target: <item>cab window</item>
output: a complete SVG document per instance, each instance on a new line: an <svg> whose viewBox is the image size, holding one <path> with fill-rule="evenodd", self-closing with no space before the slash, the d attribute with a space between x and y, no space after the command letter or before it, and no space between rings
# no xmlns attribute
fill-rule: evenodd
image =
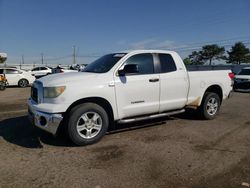
<svg viewBox="0 0 250 188"><path fill-rule="evenodd" d="M138 54L131 57L127 59L124 65L129 64L134 64L138 65L138 71L140 71L136 74L153 74L154 72L154 63L152 54L148 53L144 53L146 54Z"/></svg>
<svg viewBox="0 0 250 188"><path fill-rule="evenodd" d="M161 67L161 73L164 73L173 72L177 70L176 65L174 61L174 60L170 54L158 54L159 56Z"/></svg>

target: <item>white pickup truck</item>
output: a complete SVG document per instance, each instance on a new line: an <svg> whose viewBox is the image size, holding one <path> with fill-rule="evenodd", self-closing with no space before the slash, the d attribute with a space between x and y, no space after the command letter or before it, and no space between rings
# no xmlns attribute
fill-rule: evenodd
<svg viewBox="0 0 250 188"><path fill-rule="evenodd" d="M232 89L232 75L231 71L205 71L187 72L186 68L181 58L176 52L159 50L138 50L129 52L108 54L88 65L83 72L70 73L66 73L62 75L51 75L38 80L32 85L31 97L28 101L29 110L29 116L34 125L55 135L59 127L63 125L69 137L76 145L83 145L95 143L103 137L108 129L108 127L114 123L126 123L166 116L184 112L184 109L189 106L197 108L200 114L206 119L213 119L219 111L222 100L228 98Z"/></svg>

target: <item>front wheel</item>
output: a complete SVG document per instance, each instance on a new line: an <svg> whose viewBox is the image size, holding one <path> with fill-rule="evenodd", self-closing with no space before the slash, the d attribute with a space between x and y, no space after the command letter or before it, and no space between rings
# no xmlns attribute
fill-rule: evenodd
<svg viewBox="0 0 250 188"><path fill-rule="evenodd" d="M6 89L5 83L1 82L0 83L0 90L2 90L2 91Z"/></svg>
<svg viewBox="0 0 250 188"><path fill-rule="evenodd" d="M84 103L86 104L79 105L73 108L70 113L69 116L67 130L69 137L73 143L80 146L85 145L87 145L95 143L101 139L105 134L108 128L109 122L109 120L107 112L100 106L96 104L92 103Z"/></svg>
<svg viewBox="0 0 250 188"><path fill-rule="evenodd" d="M202 117L203 118L209 120L214 119L219 112L221 103L221 101L218 95L218 94L212 92L208 92L204 95L202 103L198 110L199 110Z"/></svg>

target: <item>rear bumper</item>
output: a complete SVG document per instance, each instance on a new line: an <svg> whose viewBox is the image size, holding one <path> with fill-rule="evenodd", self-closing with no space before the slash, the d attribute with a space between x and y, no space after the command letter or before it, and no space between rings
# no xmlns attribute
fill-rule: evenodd
<svg viewBox="0 0 250 188"><path fill-rule="evenodd" d="M234 89L235 91L246 92L250 92L250 81L235 81L234 84Z"/></svg>
<svg viewBox="0 0 250 188"><path fill-rule="evenodd" d="M28 104L28 114L29 120L30 120L32 124L41 129L54 135L56 135L58 128L63 119L63 116L60 114L52 114L38 111L33 108L32 105L31 101L29 99Z"/></svg>
<svg viewBox="0 0 250 188"><path fill-rule="evenodd" d="M236 88L238 89L234 89L234 91L242 92L246 92L246 93L250 92L250 89L240 89Z"/></svg>

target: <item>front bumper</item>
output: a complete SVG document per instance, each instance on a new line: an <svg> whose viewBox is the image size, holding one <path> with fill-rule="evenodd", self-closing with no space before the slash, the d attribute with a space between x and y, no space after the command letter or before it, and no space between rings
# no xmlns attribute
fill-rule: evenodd
<svg viewBox="0 0 250 188"><path fill-rule="evenodd" d="M32 104L29 100L28 105L28 112L29 120L30 120L32 124L41 129L54 135L56 135L58 128L60 124L63 119L63 116L60 114L53 114L42 112L35 110L32 106Z"/></svg>

